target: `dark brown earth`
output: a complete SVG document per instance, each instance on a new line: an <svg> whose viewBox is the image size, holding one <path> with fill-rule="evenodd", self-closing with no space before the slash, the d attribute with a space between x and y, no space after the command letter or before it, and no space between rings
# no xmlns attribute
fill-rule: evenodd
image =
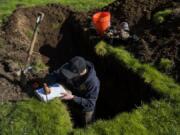
<svg viewBox="0 0 180 135"><path fill-rule="evenodd" d="M51 49L47 48L48 53L54 54L50 52L57 46L64 34L59 33L62 26L68 18L71 12L70 8L59 5L51 4L46 6L41 7L23 8L19 8L13 12L13 14L9 17L8 22L4 24L1 34L1 46L0 53L1 57L0 62L0 90L2 97L0 100L7 101L15 101L25 99L31 95L27 90L30 86L27 86L26 91L22 91L19 82L19 78L13 74L20 69L19 63L24 64L26 63L27 52L29 48L34 28L35 27L36 17L39 12L44 12L45 16L40 26L37 40L32 58L32 61L37 57L41 56L39 51L42 46L47 46ZM40 77L45 76L40 73L42 75L35 75L29 76L31 80ZM50 57L43 57L44 62L47 63Z"/></svg>
<svg viewBox="0 0 180 135"><path fill-rule="evenodd" d="M38 38L34 51L38 53L41 46L45 45L49 45L52 47L56 47L56 46L61 38L62 35L59 35L59 31L66 20L69 16L72 11L68 8L60 5L51 4L46 6L40 7L24 8L20 8L14 11L12 15L10 16L8 21L5 25L4 28L5 34L5 38L8 43L12 45L17 49L25 51L29 46L32 38L32 34L35 26L36 18L36 17L39 12L44 12L45 16L41 24L39 29L40 29L38 36ZM22 56L18 57L22 59Z"/></svg>
<svg viewBox="0 0 180 135"><path fill-rule="evenodd" d="M110 11L115 21L115 23L116 21L118 26L120 20L121 21L127 21L131 27L135 26L136 25L140 22L142 24L143 22L141 21L150 20L151 18L151 14L156 8L161 6L162 7L166 2L167 4L168 0L153 0L149 1L141 0L118 0L120 1L116 1L104 8L103 9L103 10Z"/></svg>
<svg viewBox="0 0 180 135"><path fill-rule="evenodd" d="M128 41L126 42L120 40L116 40L110 44L115 45L124 44L125 48L134 54L136 58L137 58L142 62L149 63L158 66L161 58L167 58L172 61L174 65L171 70L168 74L175 78L175 80L180 81L179 65L180 65L179 51L180 47L180 1L156 0L149 1L139 0L124 0L118 1L118 0L113 3L102 9L101 11L110 11L112 16L112 20L111 22L112 26L118 29L121 22L125 21L129 23L132 36L134 34L140 38L139 42ZM157 25L152 21L152 16L158 11L164 10L165 9L172 9L176 12L166 18L167 21L161 24ZM81 27L87 27L90 25L83 20L80 20ZM89 12L91 17L97 10Z"/></svg>
<svg viewBox="0 0 180 135"><path fill-rule="evenodd" d="M112 14L114 19L117 26L118 28L118 24L123 21L127 21L130 25L132 32L142 39L141 40L140 43L136 44L133 47L132 43L126 46L128 50L134 53L137 58L144 62L151 62L156 63L161 58L168 58L174 61L178 60L179 58L178 53L180 42L180 29L179 31L180 23L180 16L178 12L177 15L173 15L168 17L166 22L160 25L155 25L152 21L152 17L155 12L158 11L169 8L170 9L175 9L179 10L180 6L180 3L177 1L157 0L147 1L139 0L137 5L137 0L125 0L121 1L117 1L106 7L105 6L105 10L109 10Z"/></svg>
<svg viewBox="0 0 180 135"><path fill-rule="evenodd" d="M127 21L129 23L132 34L135 34L141 39L137 42L129 41L125 42L118 40L111 45L117 45L122 44L139 59L143 62L149 62L155 64L162 58L168 58L174 61L175 63L174 69L172 75L178 74L175 79L179 80L179 71L178 69L180 65L179 54L180 31L179 27L180 21L179 15L170 16L167 22L157 26L152 21L152 15L157 11L167 8L178 8L180 4L176 1L170 2L167 0L153 0L149 1L143 0L118 0L103 9L98 9L85 13L76 12L67 7L56 4L51 4L46 6L26 8L19 8L13 12L8 21L4 25L0 34L1 38L0 39L2 45L7 44L0 49L0 92L3 93L0 100L3 101L15 101L25 99L31 96L32 91L31 82L35 79L44 77L45 73L36 74L29 78L30 82L27 88L20 88L17 77L13 74L19 67L17 63L25 63L26 61L27 51L31 42L32 34L35 24L35 20L38 12L42 12L46 15L40 26L32 62L37 56L42 56L44 62L49 66L49 70L51 71L57 68L72 57L78 55L85 57L94 63L99 77L101 81L101 90L99 100L97 105L98 111L97 116L101 118L109 118L114 116L118 113L127 110L129 111L143 102L148 102L153 98L159 98L159 94L158 94L140 78L124 67L120 65L112 58L99 58L94 52L94 47L98 41L102 40L96 33L91 22L91 15L97 11L110 11L112 15L112 25L118 28L120 23L123 21ZM118 86L120 80L124 84ZM111 110L111 112L106 112L105 108ZM121 68L121 72L117 70ZM26 89L31 89L30 92ZM117 96L120 95L120 100Z"/></svg>
<svg viewBox="0 0 180 135"><path fill-rule="evenodd" d="M127 0L123 0L125 1L117 1L106 7L105 9L110 11L112 14L115 21L114 23L118 28L118 24L123 21L127 21L130 25L132 32L132 34L136 34L136 35L141 38L139 42L135 43L130 42L125 45L126 49L133 53L135 56L143 62L149 62L153 64L154 65L158 65L159 62L161 58L167 58L171 60L175 64L170 74L178 81L180 80L179 65L180 34L180 11L179 13L180 6L180 2L176 1L159 0L158 2L157 0L147 1L139 0L139 4L134 4L138 1L134 0L133 1ZM152 17L154 13L164 9L175 9L178 11L165 19L168 20L159 25L155 25L152 20Z"/></svg>
<svg viewBox="0 0 180 135"><path fill-rule="evenodd" d="M125 21L129 23L131 31L131 34L136 34L140 39L139 43L129 42L125 42L119 41L114 44L125 44L126 49L133 53L137 58L144 62L158 63L161 58L168 58L173 61L179 61L179 55L178 53L180 41L180 16L179 14L180 2L177 1L159 0L146 1L142 0L118 0L104 8L100 11L107 11L111 12L112 18L111 22L112 26L118 29L121 22ZM166 22L162 23L164 24L157 25L152 22L152 17L155 12L165 9L176 9L178 14L174 14L168 17ZM92 27L91 23L87 23L88 18L87 16L87 20L82 17L79 19L77 21L81 27L86 28ZM90 16L98 10L89 12L89 16ZM96 36L93 32L90 36ZM177 64L176 63L175 68Z"/></svg>

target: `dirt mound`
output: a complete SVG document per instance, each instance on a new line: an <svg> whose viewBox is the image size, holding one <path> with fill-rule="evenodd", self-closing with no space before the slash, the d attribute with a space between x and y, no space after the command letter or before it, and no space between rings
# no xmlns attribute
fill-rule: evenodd
<svg viewBox="0 0 180 135"><path fill-rule="evenodd" d="M64 32L60 32L64 26L70 15L74 11L72 11L67 7L62 6L58 4L50 4L46 6L31 7L29 8L17 8L9 18L7 23L3 27L3 31L0 36L3 38L3 44L9 44L5 46L3 45L0 52L0 56L2 56L0 59L0 89L1 95L0 101L15 101L30 97L32 93L32 87L29 93L29 85L25 88L21 88L17 78L14 74L14 71L8 68L14 68L15 65L19 63L25 63L26 61L27 52L29 48L30 43L32 39L34 29L38 12L43 12L45 15L43 20L39 27L39 31L36 44L35 45L32 61L36 57L40 55L40 48L43 46L49 46L49 48L45 50L47 54L53 54L55 53L50 51L54 48L55 49L64 36ZM50 57L44 57L44 62L47 63ZM38 76L31 76L30 80L34 78L41 77L37 75ZM27 91L22 91L25 90Z"/></svg>
<svg viewBox="0 0 180 135"><path fill-rule="evenodd" d="M9 70L7 67L8 66L7 64L8 62L12 64L12 61L8 61L8 59L5 63L5 61L0 61L0 91L1 95L0 98L0 102L3 102L1 103L8 101L15 101L24 99L28 97L26 93L22 92L22 90L17 81L15 81L14 76ZM15 67L15 65L11 66L14 67Z"/></svg>
<svg viewBox="0 0 180 135"><path fill-rule="evenodd" d="M37 14L42 11L45 15L45 16L41 24L40 25L39 32L37 40L35 47L35 52L39 52L39 48L44 45L49 45L53 47L57 47L56 46L63 35L59 36L59 32L62 26L62 25L69 16L71 12L69 8L56 4L50 4L50 5L38 7L23 8L19 8L13 12L13 13L10 17L8 22L4 25L5 36L4 36L6 40L9 44L14 45L15 45L17 49L22 48L22 49L27 51L27 49L29 46L32 39L34 29L36 21Z"/></svg>
<svg viewBox="0 0 180 135"><path fill-rule="evenodd" d="M148 45L149 50L151 50L152 54L151 58L151 62L155 63L157 66L161 59L162 58L167 58L173 62L174 64L174 68L172 69L172 73L169 73L174 76L175 79L179 81L180 79L179 65L180 61L180 30L179 26L180 22L180 12L179 15L172 15L167 18L167 21L162 24L157 26L158 25L151 24L153 25L149 25L149 28L145 30L142 34L142 39L143 37L146 41ZM179 6L180 8L180 5Z"/></svg>
<svg viewBox="0 0 180 135"><path fill-rule="evenodd" d="M139 59L143 62L150 62L158 65L162 57L163 58L167 58L171 60L175 64L171 74L175 77L175 79L179 80L180 76L178 69L180 64L179 52L180 46L180 33L179 29L180 19L180 14L179 9L180 5L179 1L157 0L146 1L144 0L118 0L103 9L105 11L110 11L112 15L112 25L118 28L121 21L127 21L130 25L131 30L132 34L136 34L140 39L140 41L136 43L132 42L126 42L125 44L121 41L117 42L117 44L124 44L127 50L131 52ZM165 22L157 26L152 20L153 15L158 11L164 10L165 9L170 9L174 10L174 14L170 15Z"/></svg>
<svg viewBox="0 0 180 135"><path fill-rule="evenodd" d="M120 21L118 22L126 21L132 26L136 24L143 18L145 18L149 20L151 16L151 12L155 9L161 5L161 6L169 1L167 0L152 0L148 1L144 0L118 0L104 8L103 10L110 11L114 19Z"/></svg>

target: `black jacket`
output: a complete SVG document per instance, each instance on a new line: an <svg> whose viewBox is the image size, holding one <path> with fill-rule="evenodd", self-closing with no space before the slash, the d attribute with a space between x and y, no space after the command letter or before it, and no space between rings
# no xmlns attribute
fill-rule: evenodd
<svg viewBox="0 0 180 135"><path fill-rule="evenodd" d="M47 80L49 83L53 83L57 82L64 85L65 87L71 91L72 91L73 95L75 95L74 102L81 106L83 110L83 111L87 112L92 111L94 111L96 104L96 102L98 97L100 86L100 82L97 76L96 77L96 72L92 63L87 61L87 67L88 71L86 75L80 78L76 78L71 80L67 79L66 77L61 74L61 68L53 72L47 76Z"/></svg>

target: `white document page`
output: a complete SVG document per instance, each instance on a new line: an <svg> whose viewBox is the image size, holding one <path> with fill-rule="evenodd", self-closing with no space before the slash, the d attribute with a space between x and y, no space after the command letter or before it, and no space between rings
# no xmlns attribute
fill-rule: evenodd
<svg viewBox="0 0 180 135"><path fill-rule="evenodd" d="M62 97L63 95L61 94L66 92L63 86L59 84L53 84L51 87L50 85L51 93L46 95L44 89L45 88L42 88L35 90L36 95L38 96L40 100L45 101L45 102L53 99L57 97Z"/></svg>

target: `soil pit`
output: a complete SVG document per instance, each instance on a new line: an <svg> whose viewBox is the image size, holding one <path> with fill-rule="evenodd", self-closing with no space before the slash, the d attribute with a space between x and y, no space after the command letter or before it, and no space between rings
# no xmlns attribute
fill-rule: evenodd
<svg viewBox="0 0 180 135"><path fill-rule="evenodd" d="M101 58L97 56L94 52L94 47L100 39L96 34L95 30L92 29L91 20L91 16L96 10L92 11L88 13L78 13L66 7L60 5L52 4L43 7L23 8L17 9L12 15L7 23L4 27L4 36L6 40L10 45L6 46L6 51L10 52L8 55L4 54L4 58L7 58L23 62L25 62L25 56L27 56L27 49L32 37L32 33L35 23L36 16L39 11L45 13L45 17L40 27L39 31L38 40L36 44L35 51L33 57L36 57L38 55L42 55L45 63L49 66L49 70L52 71L56 69L71 58L77 55L82 56L94 63L98 76L101 82L101 88L99 98L97 102L96 118L111 119L119 113L125 111L130 111L138 106L140 106L142 102L150 102L153 98L160 99L160 94L155 92L150 86L144 83L144 80L139 77L131 71L128 70L122 65L113 58L111 57L105 58ZM128 16L129 14L126 15L127 11L123 4L118 4L117 3L118 7L122 5L122 13L123 17L129 21L132 28L139 23L144 14L141 14L140 15L138 20L134 19L138 16ZM110 6L103 9L113 10L113 19L112 21L114 25L118 27L119 22L124 21L123 19L119 20L117 16L118 11L115 11L120 8L113 8L114 6L112 3ZM153 3L148 10L150 14L157 7L156 2L151 2ZM20 87L7 79L5 79L8 84L13 84L13 86L9 86L9 88L15 88ZM147 3L141 2L138 12L141 13L140 9L141 6L148 5ZM131 46L127 44L127 49L131 50ZM21 96L21 99L25 98L27 96ZM0 87L3 88L3 86L1 83ZM129 2L126 0L122 1L125 2ZM162 4L159 0L159 5ZM147 23L143 22L144 26ZM139 28L137 33L141 30ZM2 68L4 71L4 64ZM23 93L20 89L20 93ZM121 1L116 1L118 3ZM2 59L2 64L4 61ZM134 9L136 9L136 5ZM142 53L145 54L146 52Z"/></svg>

